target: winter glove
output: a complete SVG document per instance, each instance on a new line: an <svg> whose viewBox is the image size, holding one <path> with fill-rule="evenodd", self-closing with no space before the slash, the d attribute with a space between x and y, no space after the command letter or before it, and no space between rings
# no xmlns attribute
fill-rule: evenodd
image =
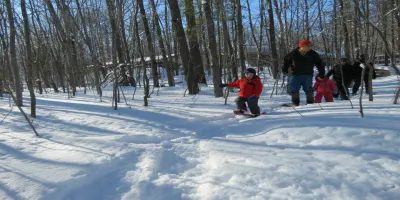
<svg viewBox="0 0 400 200"><path fill-rule="evenodd" d="M219 87L223 88L224 87L228 86L228 84L219 84Z"/></svg>
<svg viewBox="0 0 400 200"><path fill-rule="evenodd" d="M258 100L258 98L257 97L253 95L254 96L250 96L248 99L249 102L254 102Z"/></svg>

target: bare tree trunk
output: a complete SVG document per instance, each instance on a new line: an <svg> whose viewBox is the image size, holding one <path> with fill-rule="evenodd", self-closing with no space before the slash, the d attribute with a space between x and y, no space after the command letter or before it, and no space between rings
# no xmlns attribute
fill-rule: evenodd
<svg viewBox="0 0 400 200"><path fill-rule="evenodd" d="M356 54L354 59L358 59L360 54L360 46L359 42L360 38L358 37L359 33L359 27L360 21L357 10L357 7L359 7L359 2L357 1L355 1L355 5L354 6L355 10L354 17L354 22L353 35L355 51ZM350 59L349 57L348 59Z"/></svg>
<svg viewBox="0 0 400 200"><path fill-rule="evenodd" d="M140 38L139 34L137 18L137 13L138 13L137 9L139 9L139 4L134 14L135 32L136 40L137 44L137 48L139 52L141 63L143 71L143 78L144 96L144 106L148 106L149 88L150 90L149 84L149 80L147 76L146 64ZM140 79L137 80L140 81Z"/></svg>
<svg viewBox="0 0 400 200"><path fill-rule="evenodd" d="M168 60L166 49L164 45L164 41L162 36L162 32L159 23L159 18L154 0L151 0L149 1L152 8L153 14L153 20L156 26L156 30L158 38L159 47L161 51L163 59L163 65L167 73L168 83L169 86L175 86L175 83L173 77L173 72L171 68L169 58Z"/></svg>
<svg viewBox="0 0 400 200"><path fill-rule="evenodd" d="M87 29L86 22L86 21L82 12L82 10L80 6L79 0L75 0L75 1L78 11L80 18L81 16L83 34L84 38L83 39L87 46L89 51L93 66L94 78L95 85L97 93L98 95L99 93L101 99L102 93L100 83L100 64L95 54L92 42Z"/></svg>
<svg viewBox="0 0 400 200"><path fill-rule="evenodd" d="M391 50L387 40L384 40L384 36L383 32L365 16L360 9L359 7L357 10L360 17L364 19L374 30L375 28L375 30L382 40L386 52L391 58L391 60L395 60L395 55ZM391 66L398 75L400 75L400 70L396 67L396 63L392 62L392 64ZM352 0L355 1L357 0Z"/></svg>
<svg viewBox="0 0 400 200"><path fill-rule="evenodd" d="M368 81L368 87L369 101L373 101L373 94L372 79L374 68L369 62L364 64L367 65L364 67L369 68Z"/></svg>
<svg viewBox="0 0 400 200"><path fill-rule="evenodd" d="M20 1L24 24L24 31L26 50L26 57L27 63L26 61L27 71L27 76L26 74L27 80L27 86L30 93L31 105L31 116L35 118L36 118L36 101L32 78L33 78L33 66L31 61L33 61L34 60L32 52L31 39L29 25L29 21L28 16L26 10L26 5L25 0Z"/></svg>
<svg viewBox="0 0 400 200"><path fill-rule="evenodd" d="M5 88L7 87L6 82L11 85L14 84L13 80L13 76L6 76L6 74L14 73L11 67L9 54L7 41L6 38L8 36L7 27L7 17L4 16L5 13L1 10L0 11L2 12L0 12L2 20L0 18L0 30L3 30L2 34L0 34L0 38L4 52L3 53L4 57L3 58L3 63L1 63L3 73L1 75L0 80L3 84L3 87L1 88L0 89ZM7 77L8 79L5 78Z"/></svg>
<svg viewBox="0 0 400 200"><path fill-rule="evenodd" d="M204 72L204 69L201 57L199 45L197 35L197 28L196 23L195 12L192 0L184 0L185 7L185 11L184 12L186 16L187 24L187 35L189 43L189 48L192 64L194 68L196 75L195 75L198 82L199 83L207 84L206 79Z"/></svg>
<svg viewBox="0 0 400 200"><path fill-rule="evenodd" d="M334 0L333 10L333 14L334 20L333 18L334 28L334 32L333 39L334 47L335 57L337 61L341 56L340 49L338 42L339 38L338 37L338 22L340 22L340 20L338 20L337 13L337 1L339 0ZM350 59L349 57L348 59Z"/></svg>
<svg viewBox="0 0 400 200"><path fill-rule="evenodd" d="M244 35L242 19L242 7L240 1L241 0L236 0L236 10L237 32L238 44L237 42L239 54L239 61L241 69L241 74L242 78L245 77L244 72L246 68L245 63L244 44Z"/></svg>
<svg viewBox="0 0 400 200"><path fill-rule="evenodd" d="M251 11L250 7L251 8L249 0L246 0L247 5L247 9L249 17L249 23L251 31L251 35L253 40L256 45L257 51L257 65L258 73L260 70L260 61L261 57L262 39L262 35L263 31L260 31L261 36L259 37L260 43L258 43L256 37L254 27L252 20ZM264 9L264 3L262 0L260 3L260 18L263 19ZM264 30L263 29L264 20L261 20L260 24L260 30Z"/></svg>
<svg viewBox="0 0 400 200"><path fill-rule="evenodd" d="M308 40L310 39L310 31L311 27L310 29L309 18L309 14L308 16L309 9L308 0L304 0L305 6L305 11L304 9L305 15L305 29L304 27L305 31L306 37L305 36L306 40Z"/></svg>
<svg viewBox="0 0 400 200"><path fill-rule="evenodd" d="M350 58L351 58L350 48L350 44L349 33L346 23L346 21L344 9L344 4L343 0L339 0L340 10L340 14L342 29L342 33L344 37L344 47L345 57Z"/></svg>
<svg viewBox="0 0 400 200"><path fill-rule="evenodd" d="M364 116L362 102L363 93L364 89L363 90L364 86L364 79L366 68L366 66L364 66L362 71L361 78L361 87L359 99L359 104L360 108L359 112L360 112L362 119Z"/></svg>
<svg viewBox="0 0 400 200"><path fill-rule="evenodd" d="M159 87L159 75L157 70L157 66L155 56L155 52L153 46L153 42L147 18L146 19L146 14L143 3L143 0L137 0L137 3L140 9L140 13L146 36L147 46L148 51L150 54L151 67L153 76L153 81L154 87Z"/></svg>
<svg viewBox="0 0 400 200"><path fill-rule="evenodd" d="M67 59L66 58L66 63L67 63L65 68L68 73L69 81L73 91L73 95L75 95L76 87L75 88L74 70L73 68L77 66L76 57L74 57L73 52L73 42L69 36L69 25L68 20L66 15L68 15L68 8L66 4L65 6L65 2L61 5L59 5L62 10L62 14L63 14L66 26L65 29L62 25L61 21L56 12L54 8L53 3L49 0L45 0L45 2L49 10L52 19L58 33L59 33L62 45L62 51L65 52ZM64 76L65 75L61 72L62 73L58 75L60 76ZM63 71L61 68L59 70Z"/></svg>
<svg viewBox="0 0 400 200"><path fill-rule="evenodd" d="M322 38L324 49L325 58L326 62L325 64L329 66L330 66L331 63L329 61L328 52L328 48L327 48L325 32L326 32L323 26L323 24L324 24L322 19L324 15L321 13L323 13L323 9L324 5L325 4L321 3L321 0L317 0L318 11L320 27L320 30Z"/></svg>
<svg viewBox="0 0 400 200"><path fill-rule="evenodd" d="M400 86L399 88L398 86L397 91L395 95L395 97L393 101L393 104L397 104L400 94Z"/></svg>
<svg viewBox="0 0 400 200"><path fill-rule="evenodd" d="M125 63L129 63L129 52L127 48L126 39L125 28L124 17L124 13L123 6L124 0L116 0L116 16L117 18L116 22L118 29L118 34L120 47L117 47L117 51L120 52L121 56L119 59L119 63ZM128 64L123 64L125 65L118 65L121 67L119 68L120 72L119 73L122 78L123 79L119 82L124 86L128 86L129 85L129 81L128 76L126 72L128 68ZM118 97L120 98L119 94Z"/></svg>
<svg viewBox="0 0 400 200"><path fill-rule="evenodd" d="M280 49L279 55L280 57L278 61L282 59L280 58L285 55L287 53L288 49L286 42L285 42L287 34L287 30L283 22L281 17L277 17L278 22L280 31L280 34L278 35L279 41L279 51ZM279 7L277 0L273 0L273 3L275 7L275 14L276 12L277 16L281 16L282 14L282 13L281 9L285 9L286 4L284 1L284 5ZM263 19L262 21L264 21ZM262 32L261 30L260 32Z"/></svg>
<svg viewBox="0 0 400 200"><path fill-rule="evenodd" d="M200 51L202 55L204 55L204 57L203 62L205 59L206 65L206 69L209 76L211 75L211 66L209 54L210 53L208 47L207 49L206 34L206 28L203 27L207 25L206 24L203 19L205 19L205 17L203 15L202 5L201 4L203 3L202 0L197 0L198 6L199 7L200 19L201 19L198 26L200 29L198 32L200 39L201 37L200 46L200 50L203 49L204 52ZM217 23L219 23L218 19L217 21L216 19ZM203 56L201 57L203 58ZM221 66L220 64L219 66Z"/></svg>
<svg viewBox="0 0 400 200"><path fill-rule="evenodd" d="M77 67L78 69L77 55L75 45L75 40L72 28L72 21L71 17L69 13L70 12L69 7L66 1L67 0L61 0L61 5L57 4L62 10L62 17L64 24L64 30L66 38L64 39L67 54L68 62L67 68L70 85L72 89L72 95L74 96L76 95L77 79Z"/></svg>
<svg viewBox="0 0 400 200"><path fill-rule="evenodd" d="M119 67L117 63L118 63L117 58L117 46L120 44L118 38L118 32L117 25L115 19L115 9L113 0L107 0L107 6L109 17L110 24L112 29L112 57L113 63L112 61L113 67L114 78L113 93L113 99L114 109L117 110L118 108L118 93L117 95L118 87L118 78L117 67Z"/></svg>
<svg viewBox="0 0 400 200"><path fill-rule="evenodd" d="M9 51L10 55L11 65L13 76L14 87L16 99L15 100L15 104L19 107L23 106L22 92L23 88L22 88L20 76L19 71L19 67L17 62L16 47L16 43L15 45L16 39L16 29L14 23L14 14L13 16L11 1L9 0L5 0L7 12L8 14L8 19L10 30L10 44L9 42L10 49Z"/></svg>
<svg viewBox="0 0 400 200"><path fill-rule="evenodd" d="M230 54L225 55L229 57L229 63L230 67L232 70L233 79L236 80L238 79L238 73L236 63L236 54L232 46L228 27L227 23L227 19L226 12L224 5L223 0L216 0L218 13L219 11L221 16L221 17L224 40L224 47L226 46L228 49L228 53Z"/></svg>
<svg viewBox="0 0 400 200"><path fill-rule="evenodd" d="M212 16L212 11L209 4L210 4L211 0L204 0L203 3L204 11L207 22L207 30L209 42L209 46L211 54L213 75L214 92L214 96L217 97L222 97L223 95L222 90L219 86L218 88L217 86L222 83L221 78L220 69L217 51L217 45L216 41L215 34L214 24Z"/></svg>
<svg viewBox="0 0 400 200"><path fill-rule="evenodd" d="M278 71L279 67L278 60L278 55L276 47L275 31L274 16L273 12L273 8L271 0L267 0L268 6L269 24L270 43L271 49L273 66L272 67L272 72L274 79L278 79Z"/></svg>
<svg viewBox="0 0 400 200"><path fill-rule="evenodd" d="M190 53L186 39L186 36L183 28L181 15L180 12L179 5L177 1L178 0L168 0L170 8L171 14L171 20L173 25L175 29L175 36L178 41L181 60L183 67L185 71L186 79L189 91L189 94L198 94L199 92L199 88L197 82L196 75L195 77L195 72L191 63L191 60Z"/></svg>

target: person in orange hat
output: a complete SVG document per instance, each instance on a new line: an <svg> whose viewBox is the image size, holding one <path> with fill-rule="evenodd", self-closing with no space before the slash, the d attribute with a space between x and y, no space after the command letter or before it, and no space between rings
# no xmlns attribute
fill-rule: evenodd
<svg viewBox="0 0 400 200"><path fill-rule="evenodd" d="M319 77L324 78L325 76L325 69L324 64L320 57L316 52L312 50L312 45L311 41L307 40L301 40L296 48L287 54L284 58L284 63L282 69L282 73L287 74L290 66L292 73L289 82L289 87L291 95L293 105L297 107L300 103L300 96L299 92L301 88L302 88L306 95L306 101L308 105L314 103L313 83L314 67L315 65L317 68Z"/></svg>

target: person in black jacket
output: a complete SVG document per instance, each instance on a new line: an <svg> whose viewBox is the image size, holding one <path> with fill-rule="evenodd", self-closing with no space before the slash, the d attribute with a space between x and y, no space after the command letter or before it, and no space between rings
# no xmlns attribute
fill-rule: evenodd
<svg viewBox="0 0 400 200"><path fill-rule="evenodd" d="M340 95L343 100L349 100L348 95L349 94L348 87L350 87L350 85L353 79L353 75L352 66L351 66L346 58L340 58L339 60L339 64L335 65L325 76L329 77L333 74L333 79L335 82L338 88L339 92ZM338 94L336 94L335 97L338 97Z"/></svg>
<svg viewBox="0 0 400 200"><path fill-rule="evenodd" d="M362 78L364 79L365 86L365 90L368 95L369 91L368 85L369 81L369 69L371 69L367 66L366 66L365 61L366 56L365 54L361 54L359 57L358 61L356 61L353 65L353 72L354 82L355 80L352 90L352 95L356 95L358 91L360 86L361 86L361 82ZM376 73L372 62L368 63L371 65L374 70L373 69L372 79L375 79L376 77ZM362 75L363 67L360 65L362 64L366 67L365 71L364 77L361 77Z"/></svg>
<svg viewBox="0 0 400 200"><path fill-rule="evenodd" d="M314 97L312 88L313 84L314 74L314 65L316 65L319 72L318 76L324 79L325 75L325 70L323 62L320 57L316 52L312 50L312 43L308 40L301 40L299 43L299 47L293 50L284 57L284 63L282 68L282 72L287 75L290 66L292 73L289 82L292 100L293 105L298 106L300 103L300 97L299 93L301 86L306 95L306 99L308 105L314 103Z"/></svg>

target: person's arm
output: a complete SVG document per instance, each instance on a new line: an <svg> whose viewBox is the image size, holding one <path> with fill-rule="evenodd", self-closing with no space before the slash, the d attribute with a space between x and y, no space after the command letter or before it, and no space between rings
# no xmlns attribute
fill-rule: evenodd
<svg viewBox="0 0 400 200"><path fill-rule="evenodd" d="M233 82L228 84L227 86L229 87L240 88L240 81L242 80L237 80Z"/></svg>
<svg viewBox="0 0 400 200"><path fill-rule="evenodd" d="M289 73L288 72L288 70L292 63L292 58L293 52L291 52L287 54L286 55L284 58L284 62L282 68L282 72L285 74Z"/></svg>
<svg viewBox="0 0 400 200"><path fill-rule="evenodd" d="M254 88L254 96L259 97L261 94L263 89L263 85L260 79L259 79L256 84Z"/></svg>
<svg viewBox="0 0 400 200"><path fill-rule="evenodd" d="M319 53L314 52L315 56L314 54L314 60L315 64L317 67L319 77L321 77L321 78L325 76L325 68L324 64L322 60L318 54Z"/></svg>

